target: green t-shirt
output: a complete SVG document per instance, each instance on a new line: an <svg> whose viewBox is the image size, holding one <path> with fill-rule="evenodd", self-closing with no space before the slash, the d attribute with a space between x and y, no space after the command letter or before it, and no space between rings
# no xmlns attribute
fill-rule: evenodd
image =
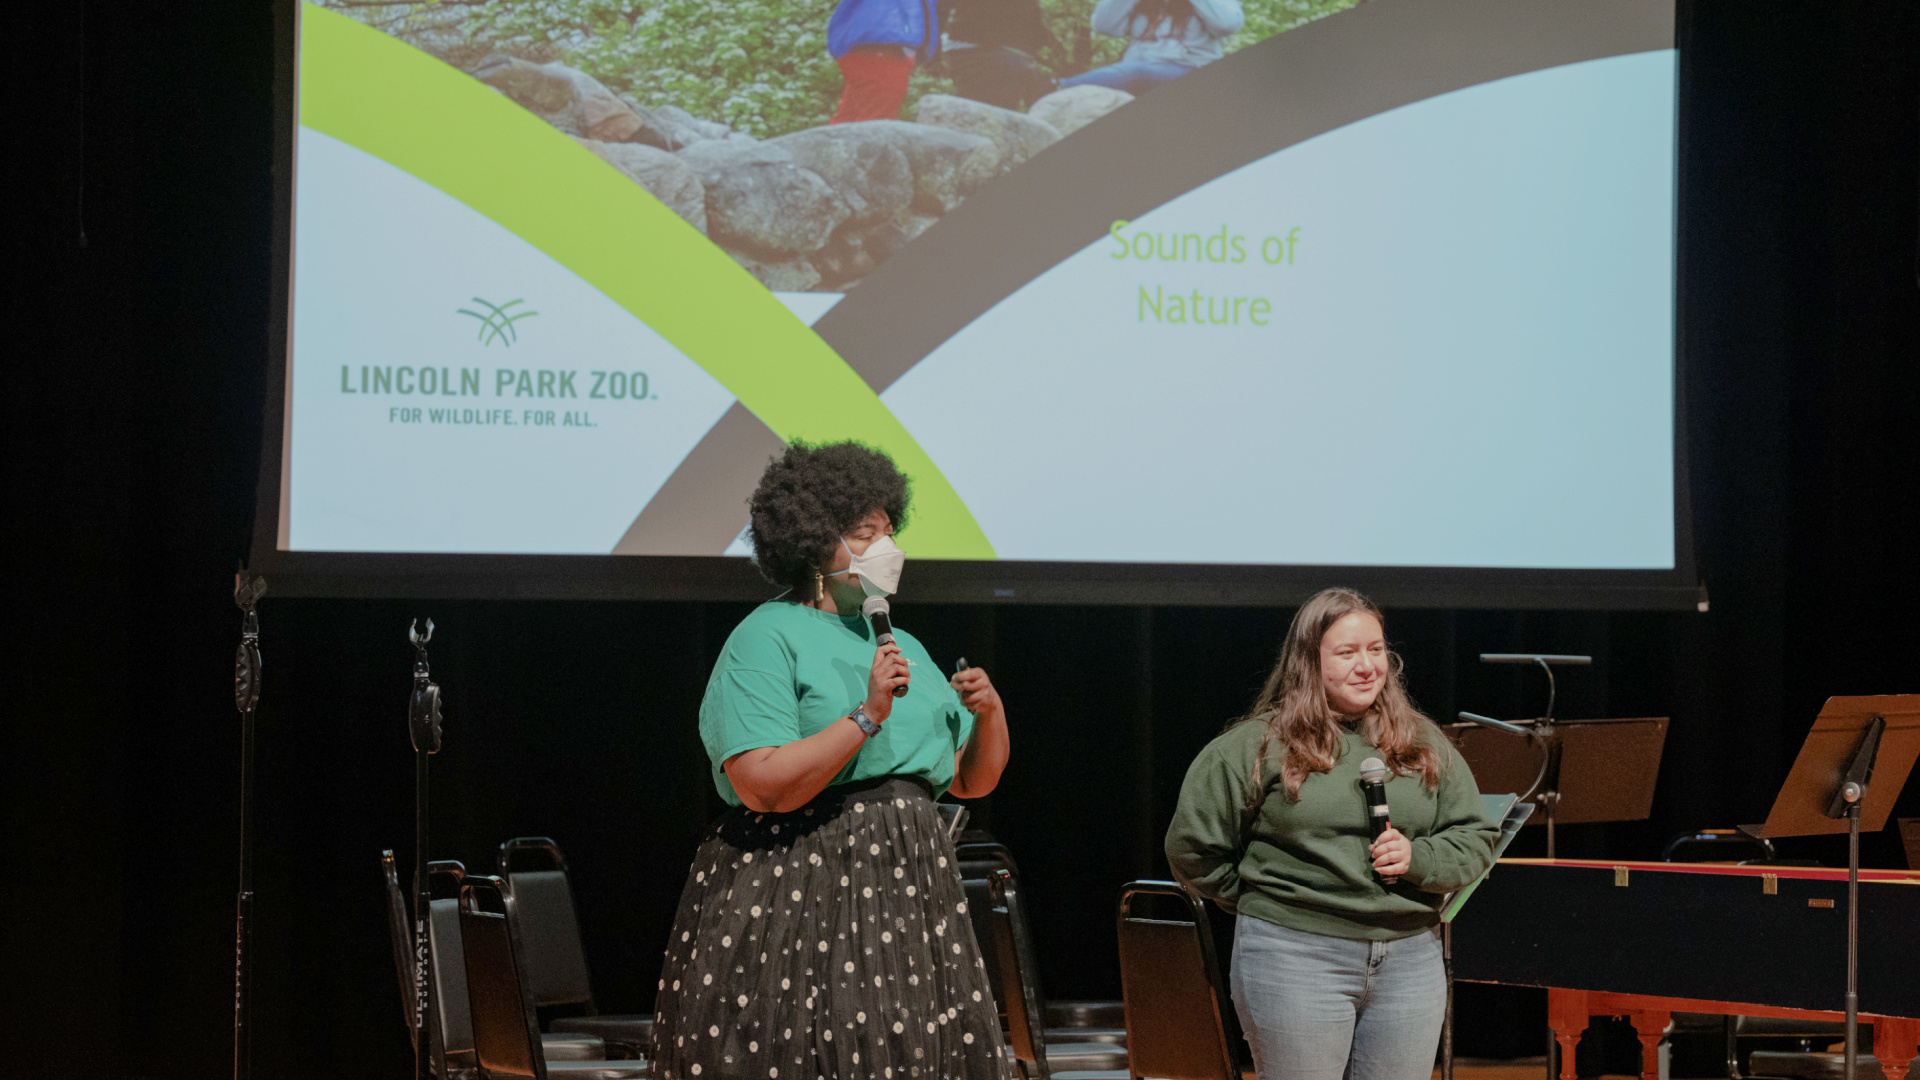
<svg viewBox="0 0 1920 1080"><path fill-rule="evenodd" d="M714 786L729 805L742 805L721 765L732 756L751 749L783 745L823 730L865 700L875 646L870 626L862 616L843 617L784 600L774 600L757 607L732 633L712 673L700 711L700 735L712 763ZM971 734L974 719L921 644L912 635L895 628L898 646L914 665L908 693L895 699L889 717L834 780L838 784L890 775L924 777L939 795L952 783L955 754Z"/></svg>

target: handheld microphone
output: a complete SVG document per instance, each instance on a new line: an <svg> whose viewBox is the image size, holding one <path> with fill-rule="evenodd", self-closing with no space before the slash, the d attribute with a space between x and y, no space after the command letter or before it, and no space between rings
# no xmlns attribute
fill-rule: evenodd
<svg viewBox="0 0 1920 1080"><path fill-rule="evenodd" d="M1389 813L1384 786L1390 774L1385 764L1379 758L1369 757L1362 761L1360 771L1362 788L1367 802L1369 825L1372 840L1376 842L1390 826ZM1379 875L1384 884L1391 885L1398 881L1397 876Z"/></svg>
<svg viewBox="0 0 1920 1080"><path fill-rule="evenodd" d="M876 647L896 641L890 622L890 605L884 596L871 596L862 604L862 613L870 620L876 635ZM899 697L904 696L908 691L908 685L901 685L894 688L892 696Z"/></svg>

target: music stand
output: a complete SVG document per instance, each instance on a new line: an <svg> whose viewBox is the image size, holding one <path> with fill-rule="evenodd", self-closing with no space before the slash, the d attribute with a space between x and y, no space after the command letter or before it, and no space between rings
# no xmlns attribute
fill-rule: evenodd
<svg viewBox="0 0 1920 1080"><path fill-rule="evenodd" d="M1817 717L1763 826L1741 826L1743 832L1765 839L1846 832L1849 837L1848 876L1847 973L1845 1011L1844 1076L1854 1080L1857 1066L1858 914L1859 835L1863 828L1873 832L1884 828L1896 800L1920 754L1920 695L1830 697Z"/></svg>
<svg viewBox="0 0 1920 1080"><path fill-rule="evenodd" d="M1546 828L1548 859L1557 858L1556 822L1587 823L1642 820L1649 816L1669 718L1602 719L1556 723L1551 716L1552 696L1547 716L1513 724L1462 711L1461 718L1472 722L1442 728L1470 766L1482 791L1521 790L1520 802L1538 804ZM1558 1076L1559 1044L1550 1034L1546 1055L1548 1080ZM1521 657L1534 660L1551 676L1551 662L1579 663L1581 657ZM1519 662L1514 654L1483 654L1487 662ZM1443 1055L1443 1071L1450 1071L1450 1064Z"/></svg>
<svg viewBox="0 0 1920 1080"><path fill-rule="evenodd" d="M1649 816L1669 719L1665 718L1627 718L1549 722L1523 722L1507 726L1522 728L1525 738L1475 724L1447 725L1443 730L1463 755L1482 791L1522 791L1522 800L1536 803L1542 811L1527 823L1544 822L1547 828L1548 858L1556 857L1555 825L1642 820Z"/></svg>

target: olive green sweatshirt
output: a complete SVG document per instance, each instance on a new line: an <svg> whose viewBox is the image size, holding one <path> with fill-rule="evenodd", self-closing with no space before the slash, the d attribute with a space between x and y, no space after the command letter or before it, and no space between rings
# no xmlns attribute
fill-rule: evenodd
<svg viewBox="0 0 1920 1080"><path fill-rule="evenodd" d="M1386 785L1390 822L1411 841L1411 865L1394 886L1386 886L1372 873L1367 805L1359 779L1360 763L1369 756L1385 756L1353 730L1346 731L1342 755L1330 772L1306 775L1297 802L1289 797L1281 779L1279 745L1270 745L1259 775L1264 797L1256 811L1247 810L1247 795L1267 727L1253 720L1231 728L1206 746L1189 768L1164 846L1175 876L1227 910L1299 931L1346 939L1389 940L1410 936L1437 926L1443 896L1473 881L1491 865L1498 826L1488 818L1468 765L1445 739L1434 733L1446 761L1437 789L1429 792L1420 776L1393 776Z"/></svg>

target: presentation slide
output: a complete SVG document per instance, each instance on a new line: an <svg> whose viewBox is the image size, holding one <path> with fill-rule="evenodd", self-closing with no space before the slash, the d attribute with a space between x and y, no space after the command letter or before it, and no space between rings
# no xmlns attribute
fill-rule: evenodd
<svg viewBox="0 0 1920 1080"><path fill-rule="evenodd" d="M299 7L290 319L278 549L314 552L745 555L746 496L782 442L854 439L889 452L913 482L914 517L899 544L918 559L1658 571L1675 567L1675 64L1673 0L739 0L489 0L465 4L320 1Z"/></svg>

